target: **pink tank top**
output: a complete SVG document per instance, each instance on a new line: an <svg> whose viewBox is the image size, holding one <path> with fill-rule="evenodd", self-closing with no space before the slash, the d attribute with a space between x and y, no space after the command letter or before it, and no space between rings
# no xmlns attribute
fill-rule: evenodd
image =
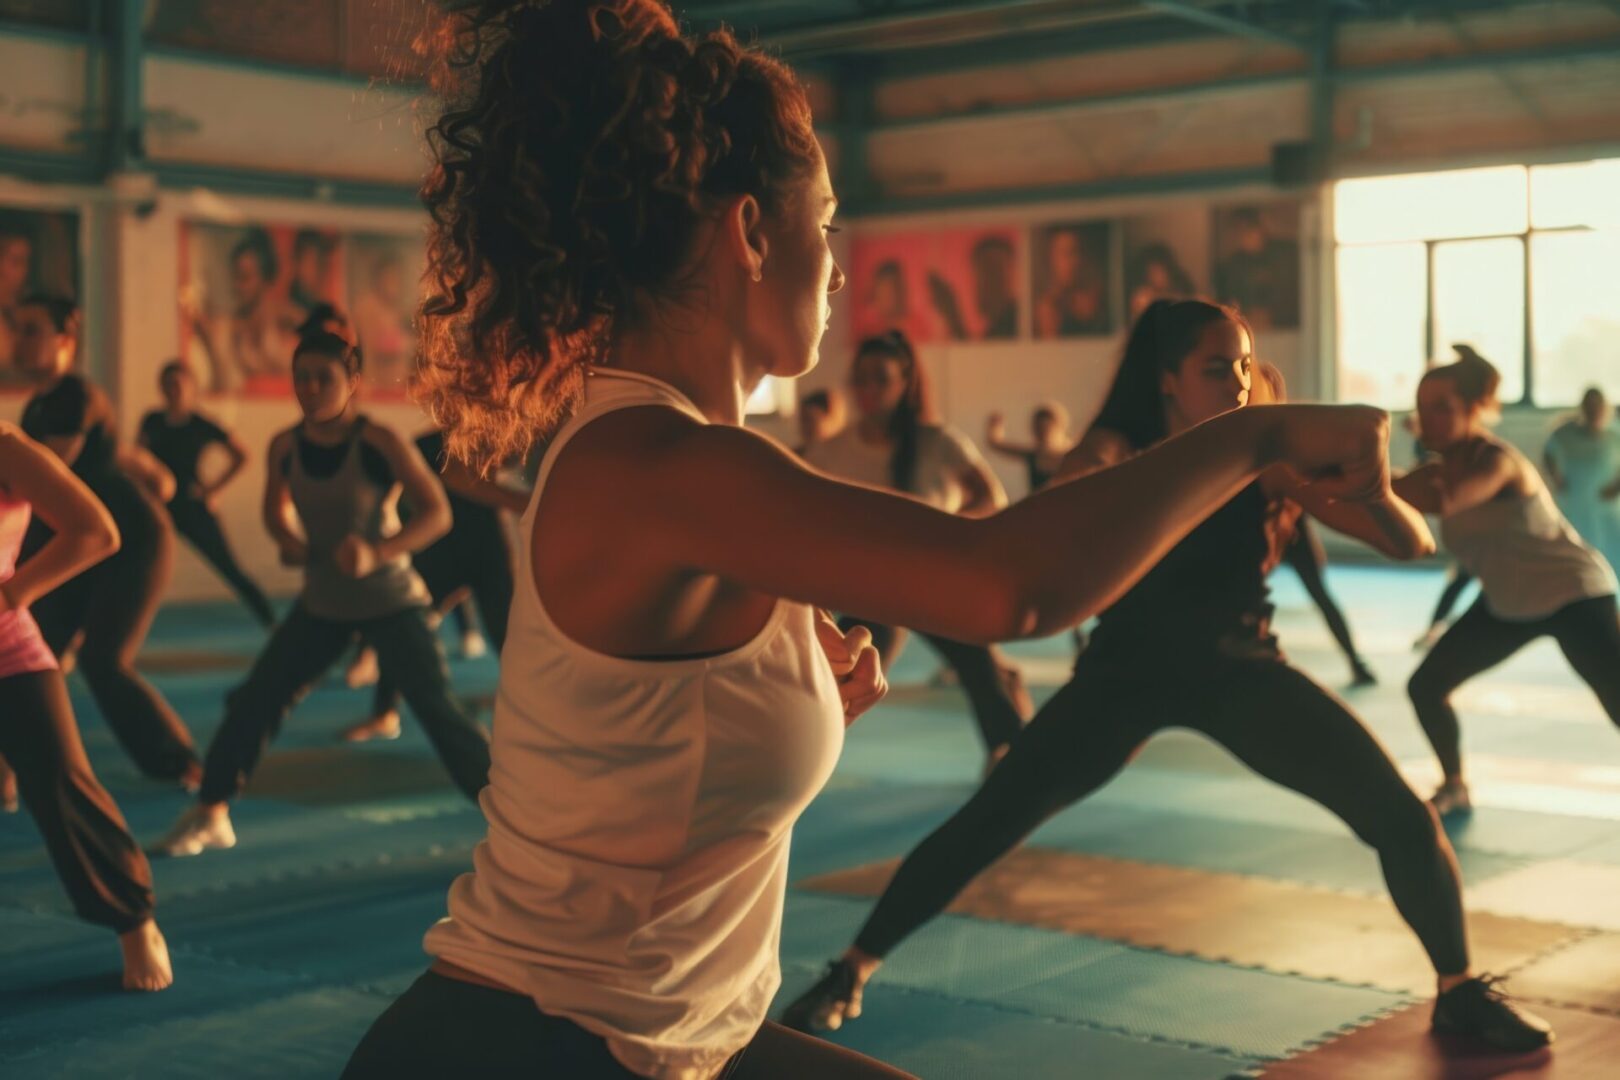
<svg viewBox="0 0 1620 1080"><path fill-rule="evenodd" d="M32 614L25 608L0 611L0 678L33 672L52 670L58 667L54 656L44 641ZM10 580L15 571L19 552L31 515L30 504L12 499L5 491L0 490L0 585Z"/></svg>

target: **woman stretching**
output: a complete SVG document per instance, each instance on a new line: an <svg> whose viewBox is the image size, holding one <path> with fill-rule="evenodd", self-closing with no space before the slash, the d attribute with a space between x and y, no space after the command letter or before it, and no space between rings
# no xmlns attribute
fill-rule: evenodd
<svg viewBox="0 0 1620 1080"><path fill-rule="evenodd" d="M721 32L690 39L655 0L555 0L547 5L472 3L451 14L436 75L449 109L430 135L438 163L424 188L433 223L419 391L458 455L493 464L550 437L536 492L526 513L496 715L491 782L480 801L491 828L426 941L434 966L379 1018L352 1058L346 1076L537 1075L671 1080L897 1077L895 1070L763 1020L780 980L777 956L791 825L832 771L845 723L883 692L877 657L859 628L845 636L817 619L812 604L975 643L1060 630L1107 603L1207 514L1281 457L1350 497L1382 491L1388 422L1377 410L1297 406L1223 416L1113 471L1060 486L986 519L963 518L902 495L838 482L804 466L774 441L742 427L744 403L765 375L792 379L812 369L841 275L828 247L835 202L804 92L783 64Z"/></svg>
<svg viewBox="0 0 1620 1080"><path fill-rule="evenodd" d="M504 645L513 590L512 555L500 514L503 510L522 515L528 503L528 494L477 474L460 461L446 456L444 434L436 429L419 436L414 444L432 470L442 478L452 516L450 532L413 556L413 565L427 586L437 622L438 613L453 605L458 611L469 593L498 656ZM344 731L345 740L392 739L400 734L399 689L392 679L382 675L375 689L370 717Z"/></svg>
<svg viewBox="0 0 1620 1080"><path fill-rule="evenodd" d="M0 422L0 753L13 767L20 794L42 835L50 857L77 913L85 920L108 927L118 935L124 958L123 987L132 990L161 990L174 981L166 943L153 918L151 871L110 795L97 780L85 753L58 664L29 612L31 602L116 552L120 538L113 520L84 483L48 451L10 424ZM31 516L36 516L51 529L50 540L19 566L18 554Z"/></svg>
<svg viewBox="0 0 1620 1080"><path fill-rule="evenodd" d="M1101 614L1089 648L1078 658L1073 679L1046 704L970 802L907 857L849 950L784 1016L794 1027L835 1026L859 1014L862 988L894 947L944 909L966 884L1050 816L1107 783L1151 735L1171 725L1200 730L1263 776L1324 804L1377 851L1395 904L1428 953L1439 978L1434 1025L1508 1050L1543 1046L1550 1037L1546 1023L1520 1011L1470 968L1458 872L1453 853L1433 813L1408 786L1379 742L1340 701L1286 662L1271 631L1265 579L1300 508L1395 558L1412 559L1433 550L1422 516L1391 493L1386 469L1369 501L1334 501L1287 469L1272 469L1248 484ZM1117 475L1128 459L1217 417L1266 414L1287 406L1244 409L1251 385L1252 338L1236 311L1196 299L1150 304L1132 331L1109 397L1070 461L1071 472L1096 480Z"/></svg>
<svg viewBox="0 0 1620 1080"><path fill-rule="evenodd" d="M1038 405L1031 415L1032 444L1015 443L1007 439L1005 420L1001 413L991 413L986 422L986 445L993 451L1018 460L1025 466L1027 478L1027 493L1032 494L1044 488L1057 473L1075 442L1069 433L1069 417L1066 409L1059 402L1049 401Z"/></svg>
<svg viewBox="0 0 1620 1080"><path fill-rule="evenodd" d="M247 461L247 451L238 438L195 410L197 383L189 367L180 361L167 363L159 376L165 407L148 412L142 420L138 436L139 445L151 452L175 477L175 491L166 508L177 532L218 572L263 627L274 623L274 612L261 589L239 566L228 544L214 508L219 493L240 474ZM198 466L204 451L213 444L224 448L231 462L215 480L206 483L199 477Z"/></svg>
<svg viewBox="0 0 1620 1080"><path fill-rule="evenodd" d="M376 649L383 672L398 686L457 785L474 800L486 782L489 760L486 736L450 696L446 658L427 622L428 591L411 566L410 554L443 535L451 523L444 492L418 453L394 433L359 414L354 400L360 378L360 353L337 335L322 333L301 340L293 359L293 385L304 420L271 440L264 503L265 524L287 565L303 566L306 583L292 612L279 624L244 682L227 696L225 717L210 746L197 806L185 811L153 851L169 855L191 855L236 843L227 803L239 793L286 714L359 635ZM396 508L402 493L415 512L402 528Z"/></svg>
<svg viewBox="0 0 1620 1080"><path fill-rule="evenodd" d="M998 480L970 441L935 418L928 379L908 340L897 330L859 343L850 377L858 420L827 440L811 445L804 458L808 463L836 477L873 487L905 492L944 511L979 518L1006 506L1006 498ZM973 709L990 765L999 759L1032 710L1017 669L999 659L996 649L926 633L922 635L957 675ZM847 631L858 625L867 627L886 666L896 660L904 631L865 618L847 618L840 624Z"/></svg>
<svg viewBox="0 0 1620 1080"><path fill-rule="evenodd" d="M1409 693L1420 721L1439 758L1445 778L1431 801L1442 814L1471 808L1461 757L1459 721L1449 697L1463 683L1500 663L1540 636L1553 637L1577 674L1593 689L1611 720L1620 725L1620 626L1614 573L1602 556L1576 534L1558 510L1536 468L1515 449L1489 433L1486 420L1493 414L1500 375L1487 360L1470 353L1451 364L1429 370L1418 386L1418 412L1424 443L1440 456L1395 481L1396 492L1419 509L1440 516L1442 539L1464 569L1481 581L1481 596L1438 640L1410 680Z"/></svg>
<svg viewBox="0 0 1620 1080"><path fill-rule="evenodd" d="M77 663L106 722L143 774L195 789L202 772L188 729L161 694L140 675L134 664L160 603L172 569L173 534L162 504L174 492L173 476L144 449L119 447L114 407L100 389L72 370L78 353L80 314L71 300L31 296L18 309L19 363L38 387L25 408L20 427L69 465L110 512L123 541L117 553L38 599L32 610L45 641L59 659L81 634ZM22 549L26 559L47 539L50 530L36 521Z"/></svg>

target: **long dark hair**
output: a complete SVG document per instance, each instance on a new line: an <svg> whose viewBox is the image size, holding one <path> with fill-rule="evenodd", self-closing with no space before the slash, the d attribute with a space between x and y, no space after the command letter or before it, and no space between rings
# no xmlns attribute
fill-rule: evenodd
<svg viewBox="0 0 1620 1080"><path fill-rule="evenodd" d="M421 39L444 110L427 135L434 163L421 192L430 216L426 297L421 308L422 354L414 382L415 394L445 431L451 454L485 464L521 454L564 414L578 396L584 369L643 296L672 291L710 199L749 194L774 211L790 181L806 172L819 156L807 96L787 66L722 31L686 37L661 0L459 0Z"/></svg>
<svg viewBox="0 0 1620 1080"><path fill-rule="evenodd" d="M910 492L914 491L919 457L920 429L925 425L937 422L931 384L925 368L919 363L912 344L902 331L892 331L864 339L856 346L855 361L872 354L895 362L900 368L903 392L890 417L888 433L893 443L890 465L891 484L896 490Z"/></svg>
<svg viewBox="0 0 1620 1080"><path fill-rule="evenodd" d="M1205 327L1226 320L1238 325L1253 338L1247 321L1233 308L1202 299L1158 299L1145 308L1132 329L1106 401L1092 426L1111 430L1123 436L1135 450L1144 449L1167 437L1161 381L1162 374L1175 372L1197 345Z"/></svg>

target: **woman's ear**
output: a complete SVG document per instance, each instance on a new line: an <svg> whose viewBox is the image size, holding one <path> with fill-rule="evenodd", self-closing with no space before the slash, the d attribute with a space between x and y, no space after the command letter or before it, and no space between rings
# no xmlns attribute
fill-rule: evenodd
<svg viewBox="0 0 1620 1080"><path fill-rule="evenodd" d="M726 215L725 228L728 249L736 259L745 276L756 282L762 280L769 244L765 232L763 207L753 195L743 195L734 200Z"/></svg>

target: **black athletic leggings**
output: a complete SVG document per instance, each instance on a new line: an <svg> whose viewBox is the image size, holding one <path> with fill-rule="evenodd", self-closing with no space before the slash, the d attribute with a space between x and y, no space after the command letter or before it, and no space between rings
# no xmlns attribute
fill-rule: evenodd
<svg viewBox="0 0 1620 1080"><path fill-rule="evenodd" d="M1553 636L1575 672L1596 694L1609 717L1620 726L1620 613L1614 595L1572 602L1546 618L1523 621L1507 621L1492 614L1483 595L1439 639L1410 679L1408 690L1419 719L1448 778L1462 776L1459 721L1449 699L1454 690L1473 677L1502 662L1538 637Z"/></svg>
<svg viewBox="0 0 1620 1080"><path fill-rule="evenodd" d="M1010 690L1004 667L993 647L968 644L920 632L921 636L957 674L962 688L968 698L985 747L989 751L1010 743L1024 727L1025 717ZM898 653L907 631L857 618L846 616L839 620L839 626L846 634L857 625L869 628L886 670Z"/></svg>
<svg viewBox="0 0 1620 1080"><path fill-rule="evenodd" d="M152 879L147 859L131 835L113 799L97 780L83 747L63 679L57 670L0 677L0 753L15 771L20 796L41 832L49 855L76 912L86 920L122 934L138 928L153 916Z"/></svg>
<svg viewBox="0 0 1620 1080"><path fill-rule="evenodd" d="M1472 574L1458 564L1454 564L1447 583L1438 600L1431 619L1431 627L1448 619L1466 588L1475 580Z"/></svg>
<svg viewBox="0 0 1620 1080"><path fill-rule="evenodd" d="M1430 807L1411 790L1380 743L1338 699L1282 660L1178 657L1170 669L1138 659L1129 671L1097 644L1079 658L1075 676L1040 711L970 801L907 857L855 941L860 950L881 958L917 928L940 913L971 880L1053 814L1096 790L1116 774L1150 735L1169 726L1187 727L1209 736L1260 775L1312 799L1334 812L1378 854L1393 901L1441 974L1460 974L1468 968L1468 953L1458 873L1454 855Z"/></svg>
<svg viewBox="0 0 1620 1080"><path fill-rule="evenodd" d="M636 1076L613 1057L604 1040L570 1021L543 1013L529 997L429 972L424 974L372 1024L342 1074L343 1080L399 1080L411 1077L473 1077L507 1080L635 1080ZM916 1080L906 1073L836 1045L766 1022L751 1041L720 1073L725 1080Z"/></svg>
<svg viewBox="0 0 1620 1080"><path fill-rule="evenodd" d="M178 498L169 504L168 510L177 532L187 540L233 590L261 625L268 627L274 623L274 611L262 590L239 566L224 535L219 520L205 504L195 499Z"/></svg>
<svg viewBox="0 0 1620 1080"><path fill-rule="evenodd" d="M476 535L449 543L450 536L414 556L413 563L428 587L434 607L439 608L456 592L467 588L477 604L485 635L499 657L504 644L514 586L511 550L502 533L491 536ZM375 717L398 708L400 700L399 688L386 672L381 672L374 692L371 715Z"/></svg>
<svg viewBox="0 0 1620 1080"><path fill-rule="evenodd" d="M1326 552L1319 535L1307 517L1300 517L1294 536L1284 552L1284 558L1297 575L1312 600L1320 611L1333 637L1348 660L1354 665L1360 663L1360 656L1354 644L1349 626L1341 610L1327 589L1324 574L1327 564Z"/></svg>
<svg viewBox="0 0 1620 1080"><path fill-rule="evenodd" d="M172 569L174 536L161 507L144 496L126 495L121 501L107 500L123 540L118 552L37 600L31 607L45 642L60 659L76 636L82 634L77 664L105 721L142 772L157 779L178 780L197 763L190 731L160 693L137 672L135 662L157 612Z"/></svg>
<svg viewBox="0 0 1620 1080"><path fill-rule="evenodd" d="M427 624L424 608L411 608L379 618L340 622L313 616L300 604L279 624L244 682L227 695L225 717L209 748L199 800L204 803L225 802L239 793L289 710L344 652L357 633L376 649L381 670L396 680L409 706L423 726L455 783L473 800L486 784L490 758L487 736L451 696L446 661L436 636Z"/></svg>

